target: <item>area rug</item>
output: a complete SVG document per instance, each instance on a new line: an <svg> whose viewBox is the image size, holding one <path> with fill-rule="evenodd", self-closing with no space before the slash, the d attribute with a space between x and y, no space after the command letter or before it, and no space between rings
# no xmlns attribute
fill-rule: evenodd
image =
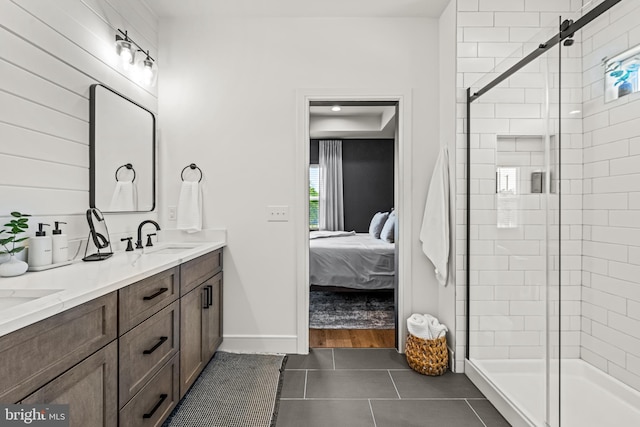
<svg viewBox="0 0 640 427"><path fill-rule="evenodd" d="M313 290L310 293L310 311L309 316L310 328L315 329L395 329L394 298L394 291L384 292L332 292Z"/></svg>
<svg viewBox="0 0 640 427"><path fill-rule="evenodd" d="M222 352L217 352L214 357L163 425L166 427L274 427L276 423L282 379L286 357L282 355L242 354Z"/></svg>

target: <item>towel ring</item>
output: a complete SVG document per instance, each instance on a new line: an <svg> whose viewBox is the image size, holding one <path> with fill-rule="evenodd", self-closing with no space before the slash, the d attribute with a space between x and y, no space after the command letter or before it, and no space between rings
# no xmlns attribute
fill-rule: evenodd
<svg viewBox="0 0 640 427"><path fill-rule="evenodd" d="M133 178L130 182L134 182L136 177L136 173L131 163L128 163L123 165L118 168L117 169L115 173L115 178L118 183L119 181L118 176L118 172L123 168L129 169L129 170L133 171Z"/></svg>
<svg viewBox="0 0 640 427"><path fill-rule="evenodd" d="M194 170L197 169L200 173L200 177L198 181L199 182L201 182L203 177L203 175L202 171L195 163L191 163L191 164L183 168L182 172L181 173L181 180L184 181L184 172L188 169Z"/></svg>

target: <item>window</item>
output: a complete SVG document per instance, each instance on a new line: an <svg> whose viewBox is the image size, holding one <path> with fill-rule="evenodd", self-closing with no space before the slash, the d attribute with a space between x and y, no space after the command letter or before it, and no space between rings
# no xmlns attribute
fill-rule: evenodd
<svg viewBox="0 0 640 427"><path fill-rule="evenodd" d="M319 216L318 218L319 210L319 196L320 192L319 171L319 164L312 164L309 168L309 180L310 184L309 193L309 230L318 230L319 226Z"/></svg>

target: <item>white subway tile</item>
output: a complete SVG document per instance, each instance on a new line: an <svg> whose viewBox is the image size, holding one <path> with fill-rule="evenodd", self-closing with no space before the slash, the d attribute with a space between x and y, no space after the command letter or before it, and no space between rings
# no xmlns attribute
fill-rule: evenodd
<svg viewBox="0 0 640 427"><path fill-rule="evenodd" d="M495 27L530 27L539 28L540 24L540 14L535 12L495 12Z"/></svg>
<svg viewBox="0 0 640 427"><path fill-rule="evenodd" d="M494 224L493 226L485 225L479 225L479 238L483 240L522 240L524 236L522 227L516 228L497 228Z"/></svg>
<svg viewBox="0 0 640 427"><path fill-rule="evenodd" d="M606 372L607 368L607 360L599 355L589 350L582 346L581 351L580 359L581 358L592 365L601 370Z"/></svg>
<svg viewBox="0 0 640 427"><path fill-rule="evenodd" d="M495 359L507 359L509 356L509 347L483 346L477 346L471 348L470 355L472 359L481 359L479 360L488 359L490 360Z"/></svg>
<svg viewBox="0 0 640 427"><path fill-rule="evenodd" d="M638 193L629 193L628 195L628 199L629 203L628 204L629 209L640 210L640 192L636 192Z"/></svg>
<svg viewBox="0 0 640 427"><path fill-rule="evenodd" d="M609 120L609 111L605 111L598 113L585 118L583 124L583 128L585 132L589 132L598 129L606 128L610 125Z"/></svg>
<svg viewBox="0 0 640 427"><path fill-rule="evenodd" d="M640 100L635 100L622 105L620 105L610 109L610 120L611 124L616 124L624 122L630 120L636 119L640 117ZM602 69L599 70L602 72Z"/></svg>
<svg viewBox="0 0 640 427"><path fill-rule="evenodd" d="M571 2L568 0L525 0L525 10L529 11L552 12L567 12L571 11ZM556 18L557 20L557 14L555 14Z"/></svg>
<svg viewBox="0 0 640 427"><path fill-rule="evenodd" d="M505 331L513 331L524 330L524 316L480 316L479 321L479 326L480 330Z"/></svg>
<svg viewBox="0 0 640 427"><path fill-rule="evenodd" d="M626 355L624 351L611 345L611 343L602 339L594 335L581 334L581 345L588 350L593 352L607 359L616 363L624 363ZM593 323L592 331L599 324Z"/></svg>
<svg viewBox="0 0 640 427"><path fill-rule="evenodd" d="M619 159L614 159L610 161L610 175L619 175L640 174L640 154L635 156L631 156Z"/></svg>
<svg viewBox="0 0 640 427"><path fill-rule="evenodd" d="M638 320L640 320L640 302L631 300L627 300L627 315L631 318Z"/></svg>
<svg viewBox="0 0 640 427"><path fill-rule="evenodd" d="M618 313L610 312L608 315L608 326L616 330L627 334L636 338L640 338L640 321L632 319L624 315Z"/></svg>
<svg viewBox="0 0 640 427"><path fill-rule="evenodd" d="M628 261L633 264L640 265L640 247L629 247L628 250L629 250L628 257L629 255L629 259ZM636 214L640 215L640 211Z"/></svg>
<svg viewBox="0 0 640 427"><path fill-rule="evenodd" d="M477 301L495 301L494 290L494 286L483 286L473 285L470 290L470 299L474 308L474 315L483 314L478 312L475 305ZM498 312L494 314L499 314Z"/></svg>
<svg viewBox="0 0 640 427"><path fill-rule="evenodd" d="M473 331L469 336L469 342L471 346L491 346L495 345L494 340L494 336L495 332L491 331Z"/></svg>
<svg viewBox="0 0 640 427"><path fill-rule="evenodd" d="M640 191L640 174L632 174L628 175L623 175L607 177L594 178L592 190L594 194L603 193L637 192Z"/></svg>
<svg viewBox="0 0 640 427"><path fill-rule="evenodd" d="M588 272L600 274L604 275L608 274L608 264L606 260L599 258L595 258L584 255L583 258L583 269Z"/></svg>
<svg viewBox="0 0 640 427"><path fill-rule="evenodd" d="M479 7L478 6L479 0L457 0L457 10L460 11L478 11Z"/></svg>
<svg viewBox="0 0 640 427"><path fill-rule="evenodd" d="M598 323L593 323L592 330L593 336L622 350L634 354L640 354L640 340L625 333L616 330L612 328Z"/></svg>
<svg viewBox="0 0 640 427"><path fill-rule="evenodd" d="M500 346L536 346L542 344L542 333L538 331L495 331L495 345Z"/></svg>
<svg viewBox="0 0 640 427"><path fill-rule="evenodd" d="M640 301L640 288L637 284L637 280L631 281L622 280L607 276L606 274L592 274L592 279L591 284L592 288L615 295L622 298L631 299L636 301Z"/></svg>
<svg viewBox="0 0 640 427"><path fill-rule="evenodd" d="M463 72L477 72L481 73L488 72L494 68L494 58L458 58L457 62L458 66L458 71Z"/></svg>
<svg viewBox="0 0 640 427"><path fill-rule="evenodd" d="M509 119L509 129L510 133L514 134L533 135L541 135L545 133L545 121L542 119Z"/></svg>
<svg viewBox="0 0 640 427"><path fill-rule="evenodd" d="M541 255L541 243L538 241L517 240L511 241L502 240L494 242L495 246L495 253L499 255Z"/></svg>
<svg viewBox="0 0 640 427"><path fill-rule="evenodd" d="M583 301L581 306L582 310L582 315L586 318L603 324L607 324L607 309L603 306L586 301ZM593 295L590 293L586 293L591 297Z"/></svg>
<svg viewBox="0 0 640 427"><path fill-rule="evenodd" d="M471 308L470 313L474 316L488 316L509 315L509 301L496 301L472 300L470 305Z"/></svg>
<svg viewBox="0 0 640 427"><path fill-rule="evenodd" d="M530 286L543 286L547 283L546 276L546 272L542 271L525 271L525 285Z"/></svg>
<svg viewBox="0 0 640 427"><path fill-rule="evenodd" d="M478 255L471 258L470 267L473 270L509 270L509 261L508 257L504 256L484 256Z"/></svg>
<svg viewBox="0 0 640 427"><path fill-rule="evenodd" d="M626 263L622 263L613 261L609 261L609 275L612 277L632 282L634 281L637 282L640 275L640 265L635 265ZM640 243L640 240L636 240L636 244ZM638 233L640 233L640 229L637 229Z"/></svg>
<svg viewBox="0 0 640 427"><path fill-rule="evenodd" d="M583 203L584 209L627 209L628 206L633 209L628 201L631 197L626 194L617 193L619 194L585 194L583 197ZM640 202L640 197L637 201Z"/></svg>
<svg viewBox="0 0 640 427"><path fill-rule="evenodd" d="M621 227L640 228L640 212L631 210L617 211L619 210L610 210L609 213L609 225L617 227ZM640 245L640 242L637 243Z"/></svg>
<svg viewBox="0 0 640 427"><path fill-rule="evenodd" d="M606 160L624 157L629 155L629 142L625 140L599 145L595 145L584 150L584 159L585 163L588 163Z"/></svg>
<svg viewBox="0 0 640 427"><path fill-rule="evenodd" d="M633 155L639 155L640 153L640 138L633 138L629 140L629 146L630 154Z"/></svg>
<svg viewBox="0 0 640 427"><path fill-rule="evenodd" d="M603 226L609 225L608 214L609 210L583 210L583 220L584 224L591 225L605 225Z"/></svg>
<svg viewBox="0 0 640 427"><path fill-rule="evenodd" d="M524 284L524 271L478 271L478 285L489 285L512 286L520 286Z"/></svg>
<svg viewBox="0 0 640 427"><path fill-rule="evenodd" d="M473 27L464 28L463 42L509 42L509 28L482 28L482 26L477 25Z"/></svg>
<svg viewBox="0 0 640 427"><path fill-rule="evenodd" d="M604 160L606 161L590 162L584 164L583 173L585 178L589 178L609 176L610 175L609 170L609 160Z"/></svg>
<svg viewBox="0 0 640 427"><path fill-rule="evenodd" d="M539 28L531 27L510 27L510 42L527 42L531 40L536 36L537 36L539 32Z"/></svg>
<svg viewBox="0 0 640 427"><path fill-rule="evenodd" d="M537 315L544 316L546 312L546 306L545 301L512 301L509 303L510 311L511 315L519 315L530 316Z"/></svg>
<svg viewBox="0 0 640 427"><path fill-rule="evenodd" d="M537 119L541 118L541 106L538 104L514 104L502 103L495 106L495 115L499 118L522 118ZM541 140L537 143L540 144Z"/></svg>
<svg viewBox="0 0 640 427"><path fill-rule="evenodd" d="M509 119L474 119L471 126L472 133L482 133L489 134L504 133L509 133Z"/></svg>
<svg viewBox="0 0 640 427"><path fill-rule="evenodd" d="M583 244L583 252L585 256L610 260L627 262L628 257L626 245L619 245L600 242L584 241Z"/></svg>
<svg viewBox="0 0 640 427"><path fill-rule="evenodd" d="M622 297L605 292L592 288L584 288L582 294L583 301L591 304L595 307L600 307L613 312L624 314L626 313L626 299ZM606 324L606 322L603 322L599 319L592 318L592 320L596 320Z"/></svg>
<svg viewBox="0 0 640 427"><path fill-rule="evenodd" d="M524 0L479 0L479 10L484 11L488 11L492 12L497 11L524 11Z"/></svg>
<svg viewBox="0 0 640 427"><path fill-rule="evenodd" d="M467 27L494 27L494 14L491 12L458 12L457 17L457 26L465 28L465 36L466 34Z"/></svg>
<svg viewBox="0 0 640 427"><path fill-rule="evenodd" d="M614 124L606 128L600 129L593 131L593 145L599 145L630 138L634 138L638 136L638 129L640 129L640 118L630 120L620 123Z"/></svg>
<svg viewBox="0 0 640 427"><path fill-rule="evenodd" d="M494 293L496 301L527 301L540 299L540 291L538 287L528 286L495 286Z"/></svg>
<svg viewBox="0 0 640 427"><path fill-rule="evenodd" d="M478 43L469 43L459 42L457 45L457 51L458 57L478 57Z"/></svg>
<svg viewBox="0 0 640 427"><path fill-rule="evenodd" d="M496 87L484 95L475 102L484 103L525 103L525 88L514 88Z"/></svg>
<svg viewBox="0 0 640 427"><path fill-rule="evenodd" d="M520 43L502 42L483 42L478 44L478 50L477 52L479 57L503 58L512 57L522 57L522 48Z"/></svg>

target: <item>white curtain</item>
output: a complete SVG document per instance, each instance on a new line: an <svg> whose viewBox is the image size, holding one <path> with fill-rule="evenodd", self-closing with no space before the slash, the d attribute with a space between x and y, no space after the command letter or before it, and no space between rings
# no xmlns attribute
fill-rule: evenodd
<svg viewBox="0 0 640 427"><path fill-rule="evenodd" d="M342 140L321 140L319 143L319 167L320 179L319 224L319 230L344 231L343 183L342 166Z"/></svg>

